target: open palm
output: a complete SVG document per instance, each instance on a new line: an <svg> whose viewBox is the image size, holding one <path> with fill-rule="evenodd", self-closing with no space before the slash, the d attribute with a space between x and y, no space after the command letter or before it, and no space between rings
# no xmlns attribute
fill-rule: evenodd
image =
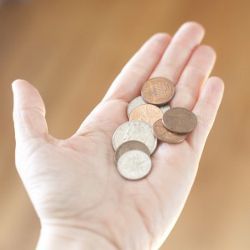
<svg viewBox="0 0 250 250"><path fill-rule="evenodd" d="M208 78L215 61L215 51L210 47L200 44L204 34L203 28L197 23L190 22L183 24L173 37L163 33L157 34L149 39L127 64L115 80L105 97L83 122L77 132L71 137L65 140L56 139L48 134L43 101L35 88L24 80L17 80L13 83L14 101L14 120L16 139L16 163L20 175L39 217L44 230L70 229L79 232L87 232L96 235L106 241L115 249L158 249L173 227L183 207L196 175L200 158L206 139L214 121L223 93L223 82L217 77ZM176 94L170 105L185 107L191 110L197 115L198 123L197 127L185 142L175 145L164 143L160 144L152 158L153 170L149 176L139 181L129 181L122 178L116 170L114 162L114 153L111 142L112 134L119 125L127 120L126 109L129 101L140 94L141 87L146 79L157 76L161 76L170 79L176 84Z"/></svg>

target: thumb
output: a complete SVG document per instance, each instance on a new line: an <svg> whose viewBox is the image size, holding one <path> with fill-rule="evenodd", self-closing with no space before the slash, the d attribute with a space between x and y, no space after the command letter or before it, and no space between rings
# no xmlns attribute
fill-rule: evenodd
<svg viewBox="0 0 250 250"><path fill-rule="evenodd" d="M38 91L30 84L24 80L15 80L12 84L12 88L14 101L13 116L16 142L21 142L31 138L36 138L43 137L48 135L48 131L47 124L45 118L45 107L42 99Z"/></svg>

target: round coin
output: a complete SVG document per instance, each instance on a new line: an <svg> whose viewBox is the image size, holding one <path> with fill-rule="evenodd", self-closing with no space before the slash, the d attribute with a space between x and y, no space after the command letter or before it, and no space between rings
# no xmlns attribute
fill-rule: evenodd
<svg viewBox="0 0 250 250"><path fill-rule="evenodd" d="M162 118L163 114L160 108L156 106L149 104L143 104L145 105L141 105L134 109L130 114L129 119L130 121L135 120L143 121L153 126L153 125L157 120Z"/></svg>
<svg viewBox="0 0 250 250"><path fill-rule="evenodd" d="M112 140L113 147L115 151L116 151L118 147L122 144L127 141L131 141L133 140L141 142L147 146L151 154L153 153L157 145L157 140L153 133L153 131L152 127L148 124L144 122L140 121L130 121L122 124L117 128L113 135Z"/></svg>
<svg viewBox="0 0 250 250"><path fill-rule="evenodd" d="M174 133L170 131L165 128L162 122L162 119L160 119L154 123L153 128L155 136L161 141L166 142L172 144L176 144L181 142L184 141L187 136L187 134L180 134Z"/></svg>
<svg viewBox="0 0 250 250"><path fill-rule="evenodd" d="M163 113L164 113L168 110L170 109L170 105L166 104L162 106L160 106L160 108L162 112Z"/></svg>
<svg viewBox="0 0 250 250"><path fill-rule="evenodd" d="M127 141L119 146L118 148L115 152L115 161L117 162L122 155L127 152L133 150L138 150L143 152L147 154L148 155L150 155L150 152L146 145L141 142L137 141Z"/></svg>
<svg viewBox="0 0 250 250"><path fill-rule="evenodd" d="M152 166L151 160L149 155L144 152L140 150L131 150L122 154L119 158L117 162L117 169L121 176L129 180L137 180L141 179L145 177L150 173Z"/></svg>
<svg viewBox="0 0 250 250"><path fill-rule="evenodd" d="M129 116L132 111L133 110L139 106L145 104L146 104L146 103L141 96L139 96L135 98L128 104L127 112L128 118Z"/></svg>
<svg viewBox="0 0 250 250"><path fill-rule="evenodd" d="M169 80L165 78L161 77L157 77L147 80L144 84L141 91L141 94L144 100L148 103L156 105L161 105L165 104L171 100L174 95L175 91L175 88L173 83Z"/></svg>
<svg viewBox="0 0 250 250"><path fill-rule="evenodd" d="M174 108L172 108L163 114L163 123L166 128L171 131L175 133L189 133L196 127L197 123L197 119L194 113L184 108L178 107Z"/></svg>

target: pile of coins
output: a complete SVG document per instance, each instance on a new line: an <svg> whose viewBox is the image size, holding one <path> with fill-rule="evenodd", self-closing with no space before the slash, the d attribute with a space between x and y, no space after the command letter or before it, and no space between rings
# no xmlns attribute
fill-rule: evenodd
<svg viewBox="0 0 250 250"><path fill-rule="evenodd" d="M158 77L147 80L144 84L141 91L141 95L132 100L129 104L127 109L127 113L129 120L118 127L113 135L112 142L115 153L115 160L118 172L125 178L131 180L138 180L144 178L149 174L152 168L151 158L150 157L154 152L157 146L157 139L160 141L173 144L180 143L185 140L188 134L196 127L197 121L195 114L185 108L179 107L170 108L169 104L175 93L175 85L169 80L162 77Z"/></svg>

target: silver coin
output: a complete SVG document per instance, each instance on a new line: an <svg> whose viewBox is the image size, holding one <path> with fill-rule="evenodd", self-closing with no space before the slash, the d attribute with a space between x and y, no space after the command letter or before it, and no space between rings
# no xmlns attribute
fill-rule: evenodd
<svg viewBox="0 0 250 250"><path fill-rule="evenodd" d="M145 177L150 173L152 166L151 160L149 155L144 152L139 150L133 149L133 150L125 152L125 153L121 155L117 162L117 169L121 176L122 176L127 179L132 180L137 180L141 179Z"/></svg>
<svg viewBox="0 0 250 250"><path fill-rule="evenodd" d="M130 141L137 141L141 142L147 146L151 154L153 153L157 145L157 140L155 136L154 135L152 127L146 123L141 121L135 121L137 120L133 121L129 121L124 123L117 128L113 135L112 140L113 147L115 151L116 151L119 146L125 142Z"/></svg>
<svg viewBox="0 0 250 250"><path fill-rule="evenodd" d="M143 100L142 96L139 96L135 98L128 104L127 110L127 114L129 118L131 112L136 108L139 106L146 104L147 103Z"/></svg>
<svg viewBox="0 0 250 250"><path fill-rule="evenodd" d="M122 155L127 152L133 150L137 150L142 151L147 154L150 155L150 152L147 146L141 142L137 141L127 141L120 145L116 151L115 152L115 162L117 162Z"/></svg>
<svg viewBox="0 0 250 250"><path fill-rule="evenodd" d="M166 105L160 107L161 111L164 113L170 109L170 105L166 104Z"/></svg>

